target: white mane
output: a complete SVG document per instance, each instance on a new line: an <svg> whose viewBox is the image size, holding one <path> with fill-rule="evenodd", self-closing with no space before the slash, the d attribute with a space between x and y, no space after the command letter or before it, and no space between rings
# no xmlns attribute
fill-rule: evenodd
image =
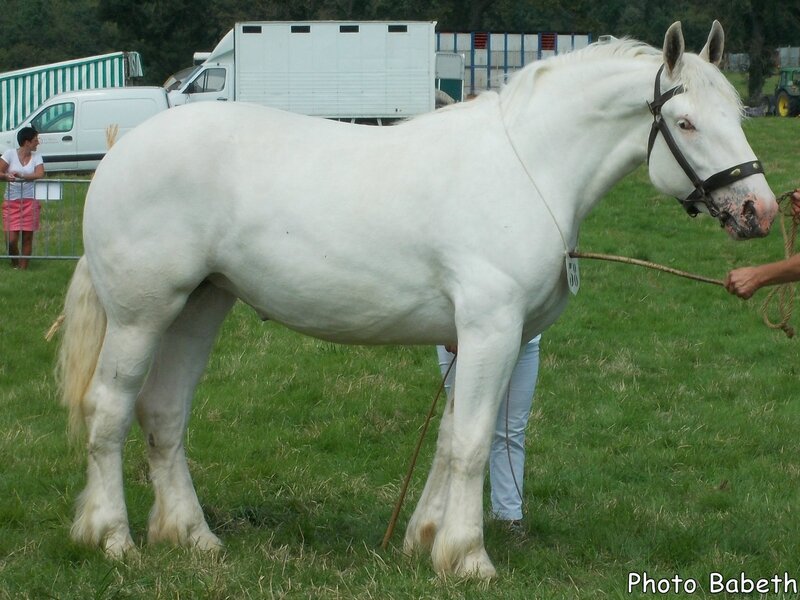
<svg viewBox="0 0 800 600"><path fill-rule="evenodd" d="M656 65L662 61L662 51L635 39L625 38L609 42L595 43L575 52L558 55L545 60L532 62L512 75L508 82L499 92L500 99L510 110L521 99L527 100L534 93L537 80L544 74L576 63L585 64L591 61L606 61L611 58L648 60ZM679 76L686 93L704 95L710 90L715 91L737 107L738 112L743 113L742 104L737 92L720 71L695 54L684 53Z"/></svg>

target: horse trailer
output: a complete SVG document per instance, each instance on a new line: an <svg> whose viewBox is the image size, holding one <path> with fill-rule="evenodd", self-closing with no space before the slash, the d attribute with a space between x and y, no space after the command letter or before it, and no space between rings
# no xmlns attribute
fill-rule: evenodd
<svg viewBox="0 0 800 600"><path fill-rule="evenodd" d="M377 120L405 118L434 110L435 22L327 22L239 22L225 35L201 65L180 72L168 79L166 85L172 106L203 101L246 101L303 114L343 120Z"/></svg>

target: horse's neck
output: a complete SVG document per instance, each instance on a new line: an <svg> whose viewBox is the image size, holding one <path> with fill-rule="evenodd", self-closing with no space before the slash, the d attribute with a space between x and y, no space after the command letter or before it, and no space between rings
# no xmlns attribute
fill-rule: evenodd
<svg viewBox="0 0 800 600"><path fill-rule="evenodd" d="M543 73L528 103L505 121L509 137L527 170L545 199L559 218L577 226L605 193L617 182L645 161L647 138L651 120L645 101L652 95L653 79L657 68L650 60L626 61L626 69L600 63L603 68L592 69L589 65L582 69L556 68Z"/></svg>

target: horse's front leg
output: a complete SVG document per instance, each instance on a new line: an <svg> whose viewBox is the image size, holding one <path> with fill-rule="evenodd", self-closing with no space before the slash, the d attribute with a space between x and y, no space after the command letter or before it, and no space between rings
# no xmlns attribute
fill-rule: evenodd
<svg viewBox="0 0 800 600"><path fill-rule="evenodd" d="M459 329L459 348L450 446L449 481L443 519L434 541L432 555L435 570L441 574L451 573L489 578L495 576L495 569L484 548L483 535L483 486L492 433L494 429L498 408L520 350L521 325L504 317L482 327Z"/></svg>
<svg viewBox="0 0 800 600"><path fill-rule="evenodd" d="M453 398L451 394L447 400L440 425L436 449L430 472L417 506L407 526L404 543L404 551L409 554L416 550L428 550L432 548L435 537L443 521L450 481L449 473L452 447Z"/></svg>

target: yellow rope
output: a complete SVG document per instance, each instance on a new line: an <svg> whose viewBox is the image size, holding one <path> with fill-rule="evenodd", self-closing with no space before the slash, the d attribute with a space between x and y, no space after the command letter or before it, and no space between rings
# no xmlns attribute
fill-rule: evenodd
<svg viewBox="0 0 800 600"><path fill-rule="evenodd" d="M793 312L795 293L795 283L785 283L773 287L763 301L761 307L764 324L773 329L781 329L791 339L795 333L794 328L788 325ZM786 260L795 254L795 245L800 215L794 215L792 203L790 202L782 206L780 222L784 241L784 253ZM780 315L778 321L773 321L770 317L770 313L774 311L772 305L777 298L777 311ZM792 196L793 190L782 195L778 200L779 205ZM791 228L787 231L786 223L787 219L791 219Z"/></svg>
<svg viewBox="0 0 800 600"><path fill-rule="evenodd" d="M620 256L589 252L570 251L569 255L573 258L577 258L601 260L616 262L638 266L660 271L697 281L720 286L724 286L724 281L695 274L683 271L648 261Z"/></svg>

